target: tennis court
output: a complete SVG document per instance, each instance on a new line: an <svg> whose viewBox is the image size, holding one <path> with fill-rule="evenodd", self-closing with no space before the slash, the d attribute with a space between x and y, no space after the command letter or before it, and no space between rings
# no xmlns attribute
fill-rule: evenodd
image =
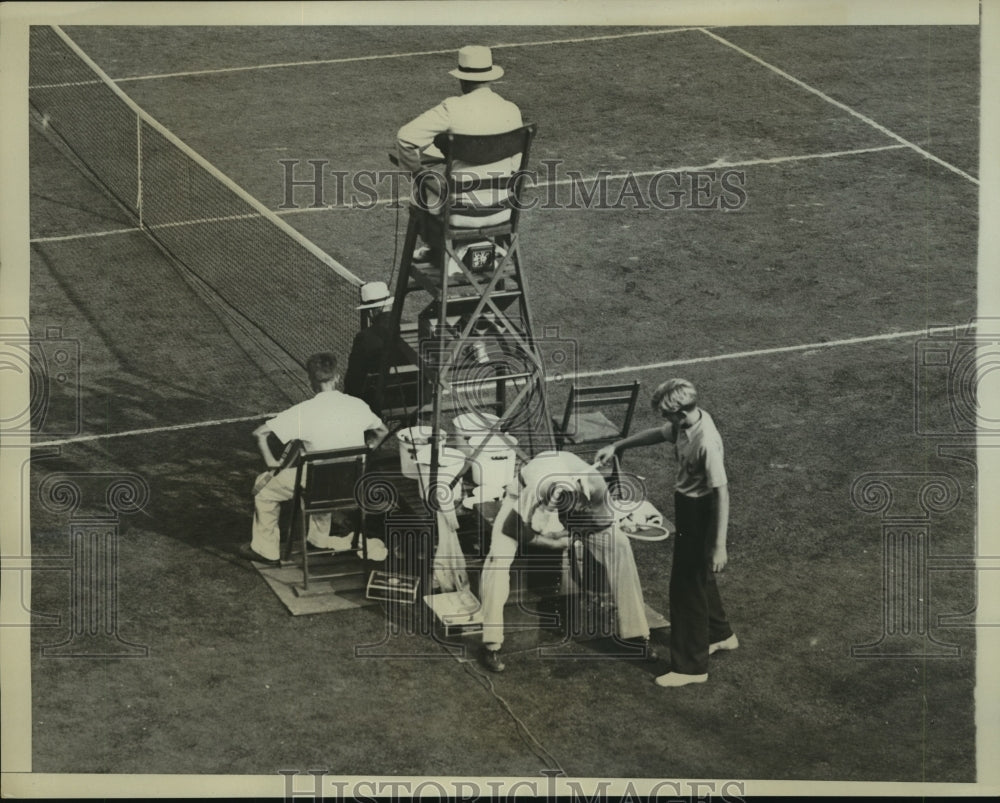
<svg viewBox="0 0 1000 803"><path fill-rule="evenodd" d="M80 414L37 436L31 495L56 473L136 474L150 493L143 511L120 517L117 632L146 656L95 661L54 659L41 653L66 631L45 616L68 615L67 571L38 572L32 586L33 769L38 772L255 774L322 767L340 775L534 776L549 768L576 777L963 782L975 781L975 572L976 471L969 438L957 430L921 432L915 402L947 410L949 386L923 373L914 357L930 326L947 327L960 341L976 312L978 28L198 28L67 26L64 32L148 114L358 279L389 280L404 218L384 196L373 208L308 208L313 197L301 187L287 210L282 160L327 160L329 170L380 170L398 126L455 90L447 71L463 43L488 43L508 74L497 88L539 126L532 162L559 162L555 183L534 189L570 198L573 170L588 181L606 170L609 197L618 199L631 173L646 201L649 175L688 170L738 171L747 199L739 209L661 211L635 199L602 210L563 203L526 213L521 233L537 327L574 343L580 379L637 378L644 384L636 430L655 423L645 404L655 384L674 374L692 379L724 432L732 491L730 559L721 590L742 647L718 660L705 687L665 691L651 683L659 669L578 651L568 661L546 661L513 643L507 673L495 677L414 635L398 638L399 656L358 659L354 647L379 642L386 626L377 609L293 618L234 551L250 537L250 486L260 463L250 431L267 415L305 397L296 351L267 328L289 322L279 302L295 292L296 264L255 259L253 242L233 255L231 287L254 292L250 320L234 312L217 282L181 271L33 125L31 136L31 328L37 338L52 328L79 344ZM885 630L885 516L853 491L867 475L898 479L897 502L921 511L920 479L944 476L959 498L925 520L935 567L926 584L929 643L947 645L950 658L915 649L894 657L862 657L851 649L878 642ZM330 317L332 342L342 348L345 300L326 301L314 290L295 298L304 318L287 332L310 348L316 321ZM647 603L666 613L670 557L666 544L634 544ZM50 559L65 553L69 525L64 508L32 504L32 553ZM626 457L657 505L670 510L667 454L640 449ZM552 382L551 405L560 408L566 383Z"/></svg>

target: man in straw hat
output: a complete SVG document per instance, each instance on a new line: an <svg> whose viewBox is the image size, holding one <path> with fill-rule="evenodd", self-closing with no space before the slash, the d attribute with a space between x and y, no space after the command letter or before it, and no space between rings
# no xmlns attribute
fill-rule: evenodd
<svg viewBox="0 0 1000 803"><path fill-rule="evenodd" d="M504 75L503 69L493 63L491 49L484 46L465 46L458 51L458 67L449 73L459 79L462 94L448 98L402 127L397 134L397 153L400 166L414 173L419 172L427 161L443 161L444 156L433 144L434 136L443 132L472 135L485 135L505 133L521 127L523 123L519 108L493 91L491 83ZM475 172L486 176L490 170L511 173L517 169L517 157L492 165L478 166Z"/></svg>
<svg viewBox="0 0 1000 803"><path fill-rule="evenodd" d="M364 311L364 324L354 338L349 356L344 379L344 389L347 394L362 399L371 406L375 404L374 387L369 384L369 376L380 368L385 350L393 340L389 328L392 317L387 313L393 304L388 286L383 281L366 282L360 289L361 303L357 309Z"/></svg>
<svg viewBox="0 0 1000 803"><path fill-rule="evenodd" d="M520 108L493 91L491 84L505 74L503 69L493 63L492 53L489 47L470 45L458 51L458 67L449 73L459 79L462 94L449 97L403 126L397 134L397 155L399 165L415 175L428 170L439 173L445 157L434 144L436 134L447 132L465 135L486 135L501 134L520 128L523 124ZM453 170L471 178L486 178L512 174L518 169L520 157L516 155L491 164L471 165L456 161ZM433 213L438 211L442 202L435 188L441 186L441 181L414 182L414 188L421 196L417 204ZM495 202L489 191L471 194L478 203L489 205ZM416 257L420 261L429 257L430 248L426 247ZM421 235L427 240L430 232L424 231Z"/></svg>

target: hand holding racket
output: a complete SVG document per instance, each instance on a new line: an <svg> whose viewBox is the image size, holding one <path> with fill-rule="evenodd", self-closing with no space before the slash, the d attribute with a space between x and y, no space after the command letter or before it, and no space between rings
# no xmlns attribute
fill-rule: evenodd
<svg viewBox="0 0 1000 803"><path fill-rule="evenodd" d="M256 481L253 490L253 495L257 494L281 471L294 464L305 450L301 440L295 439L288 442L285 446L279 459L277 466L273 468L268 472L261 474Z"/></svg>

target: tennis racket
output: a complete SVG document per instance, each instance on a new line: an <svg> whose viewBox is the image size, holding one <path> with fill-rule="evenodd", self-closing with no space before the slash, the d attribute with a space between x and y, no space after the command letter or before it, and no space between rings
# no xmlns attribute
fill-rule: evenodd
<svg viewBox="0 0 1000 803"><path fill-rule="evenodd" d="M304 446L302 441L298 439L293 439L286 444L279 459L279 465L268 472L260 475L255 483L253 490L253 495L257 495L278 473L294 464L305 451Z"/></svg>

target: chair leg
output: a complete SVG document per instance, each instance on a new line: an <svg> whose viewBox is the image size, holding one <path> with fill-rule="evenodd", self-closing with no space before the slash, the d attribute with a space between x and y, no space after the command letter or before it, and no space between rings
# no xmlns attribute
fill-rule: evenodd
<svg viewBox="0 0 1000 803"><path fill-rule="evenodd" d="M284 543L282 559L284 561L290 560L294 541L296 537L296 527L298 519L299 507L299 498L297 494L293 496L292 505L292 509L288 535Z"/></svg>
<svg viewBox="0 0 1000 803"><path fill-rule="evenodd" d="M309 587L308 546L307 538L310 520L310 515L304 513L302 517L301 543L302 555L303 577L303 588L307 591Z"/></svg>

